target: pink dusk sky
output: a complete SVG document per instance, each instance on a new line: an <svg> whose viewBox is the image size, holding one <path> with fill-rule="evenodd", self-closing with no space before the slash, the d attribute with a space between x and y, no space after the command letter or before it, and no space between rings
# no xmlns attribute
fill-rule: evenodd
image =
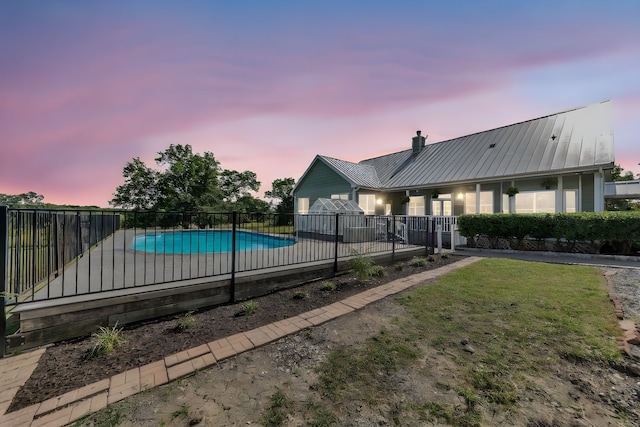
<svg viewBox="0 0 640 427"><path fill-rule="evenodd" d="M255 171L262 185L258 196L262 196L275 178L300 177L317 153L354 162L407 148L418 129L429 135L427 142L437 142L609 99L613 100L615 160L625 169L640 174L640 1L397 1L235 1L106 1L25 0L0 2L0 193L13 194L35 191L50 203L107 207L117 186L123 184L123 166L137 156L151 167L156 154L174 144L190 144L196 153L212 152L224 169Z"/></svg>

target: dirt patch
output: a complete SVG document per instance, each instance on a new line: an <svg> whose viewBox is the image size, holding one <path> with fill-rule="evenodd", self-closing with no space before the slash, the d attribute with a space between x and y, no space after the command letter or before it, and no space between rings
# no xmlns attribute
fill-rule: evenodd
<svg viewBox="0 0 640 427"><path fill-rule="evenodd" d="M297 315L341 300L347 297L387 282L458 261L464 257L452 255L447 257L433 256L422 267L412 266L410 260L386 268L386 276L366 282L358 281L349 273L329 280L335 285L335 290L322 290L321 281L309 283L298 287L273 293L253 300L259 304L254 314L241 316L241 304L228 305L193 313L194 324L182 332L176 333L176 317L171 317L129 326L124 329L125 342L116 352L88 360L84 359L93 346L93 339L87 338L60 342L48 348L31 377L16 395L8 412L23 408L136 367L160 360L169 355L206 343Z"/></svg>

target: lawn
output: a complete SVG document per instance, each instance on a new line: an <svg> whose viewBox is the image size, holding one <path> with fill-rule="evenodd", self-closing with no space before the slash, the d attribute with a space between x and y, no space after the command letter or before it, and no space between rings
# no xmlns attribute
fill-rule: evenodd
<svg viewBox="0 0 640 427"><path fill-rule="evenodd" d="M485 413L477 409L481 406L503 414L512 411L522 398L522 391L532 387L532 378L549 376L559 361L584 364L621 359L614 337L620 333L608 296L604 279L596 269L589 267L534 263L504 259L486 259L441 277L437 281L400 298L400 302L406 307L406 315L397 319L398 327L393 332L385 331L367 340L363 345L343 347L333 352L317 369L319 376L318 390L323 396L324 404L343 414L346 410L336 408L353 399L375 406L386 405L396 409L396 425L403 425L404 418L434 422L440 420L452 425L479 425L487 422ZM401 369L418 372L426 351L432 354L434 349L438 355L445 355L456 367L453 371L460 374L440 381L441 389L454 392L464 400L465 406L459 406L435 399L417 401L404 398L402 403L389 401L390 375ZM468 352L473 352L473 357L464 357Z"/></svg>

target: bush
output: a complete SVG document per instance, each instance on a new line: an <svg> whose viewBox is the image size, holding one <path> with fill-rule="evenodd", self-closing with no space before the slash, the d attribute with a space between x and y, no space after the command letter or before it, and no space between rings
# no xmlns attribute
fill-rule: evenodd
<svg viewBox="0 0 640 427"><path fill-rule="evenodd" d="M458 228L461 234L467 238L469 244L473 246L478 236L486 236L492 243L492 247L497 247L497 242L500 238L509 240L511 248L522 249L524 239L529 238L540 240L555 238L559 248L566 251L571 251L577 242L599 242L603 248L616 252L628 252L640 242L640 212L583 212L579 213L534 214L495 214L463 215L458 218Z"/></svg>
<svg viewBox="0 0 640 427"><path fill-rule="evenodd" d="M358 280L365 281L369 280L375 277L382 277L386 274L384 267L375 264L372 258L362 255L357 255L350 259L348 264L354 275Z"/></svg>
<svg viewBox="0 0 640 427"><path fill-rule="evenodd" d="M335 283L331 282L332 281L324 280L326 281L322 281L320 285L320 289L323 291L335 291L337 287Z"/></svg>
<svg viewBox="0 0 640 427"><path fill-rule="evenodd" d="M98 332L97 332L92 335L94 339L94 345L87 355L85 359L91 359L100 355L110 353L116 349L124 340L122 333L122 328L118 329L117 324L112 328L100 327Z"/></svg>
<svg viewBox="0 0 640 427"><path fill-rule="evenodd" d="M176 317L175 319L174 332L183 332L191 327L195 322L192 311L190 311Z"/></svg>

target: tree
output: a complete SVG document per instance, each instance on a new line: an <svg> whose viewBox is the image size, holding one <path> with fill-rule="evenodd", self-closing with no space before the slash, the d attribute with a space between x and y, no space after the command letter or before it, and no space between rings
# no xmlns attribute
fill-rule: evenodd
<svg viewBox="0 0 640 427"><path fill-rule="evenodd" d="M123 172L125 183L117 188L113 199L108 203L115 207L121 207L129 209L141 209L193 211L220 207L222 199L218 176L220 172L220 166L213 154L205 151L204 155L194 154L190 145L172 145L163 152L158 152L158 157L154 160L160 169L156 170L149 168L139 158L135 158L124 167Z"/></svg>
<svg viewBox="0 0 640 427"><path fill-rule="evenodd" d="M265 192L265 198L279 199L280 201L276 208L276 212L281 213L293 213L294 207L293 188L295 184L295 178L286 178L282 179L277 179L272 182L272 190Z"/></svg>
<svg viewBox="0 0 640 427"><path fill-rule="evenodd" d="M205 152L204 155L194 154L190 145L172 145L163 152L158 153L159 155L155 160L158 165L167 167L164 171L160 173L158 183L159 198L157 209L180 211L192 211L219 207L221 203L221 194L218 176L221 171L220 165L211 152Z"/></svg>
<svg viewBox="0 0 640 427"><path fill-rule="evenodd" d="M43 202L44 196L38 194L34 192L28 192L15 195L0 194L0 205L6 205L12 207L21 207L25 208L30 207L43 207Z"/></svg>
<svg viewBox="0 0 640 427"><path fill-rule="evenodd" d="M224 170L220 175L220 185L223 201L232 204L242 198L251 197L250 191L259 191L261 183L257 180L257 176L254 172L248 171L240 172L233 170Z"/></svg>
<svg viewBox="0 0 640 427"><path fill-rule="evenodd" d="M138 158L134 158L132 161L127 163L123 169L124 184L117 187L113 199L108 203L115 207L121 207L125 209L134 209L139 210L152 209L157 205L159 196L158 187L159 172L147 167L145 163Z"/></svg>
<svg viewBox="0 0 640 427"><path fill-rule="evenodd" d="M634 180L634 175L632 171L627 171L627 172L623 174L624 169L619 165L615 164L611 172L611 175L612 181L630 181Z"/></svg>
<svg viewBox="0 0 640 427"><path fill-rule="evenodd" d="M640 210L640 205L637 200L621 199L608 199L606 202L606 210L613 211ZM634 181L634 174L630 170L623 174L624 170L620 165L615 164L611 172L611 177L613 182L626 181Z"/></svg>
<svg viewBox="0 0 640 427"><path fill-rule="evenodd" d="M289 225L293 223L293 217L294 207L293 188L295 184L294 178L286 178L282 179L277 179L272 182L272 190L265 192L265 198L277 199L281 200L276 207L275 211L279 214L276 221L277 225Z"/></svg>
<svg viewBox="0 0 640 427"><path fill-rule="evenodd" d="M250 195L246 195L241 197L236 201L232 207L232 209L239 212L248 213L253 213L264 214L269 212L271 207L269 203L261 199L254 197Z"/></svg>

